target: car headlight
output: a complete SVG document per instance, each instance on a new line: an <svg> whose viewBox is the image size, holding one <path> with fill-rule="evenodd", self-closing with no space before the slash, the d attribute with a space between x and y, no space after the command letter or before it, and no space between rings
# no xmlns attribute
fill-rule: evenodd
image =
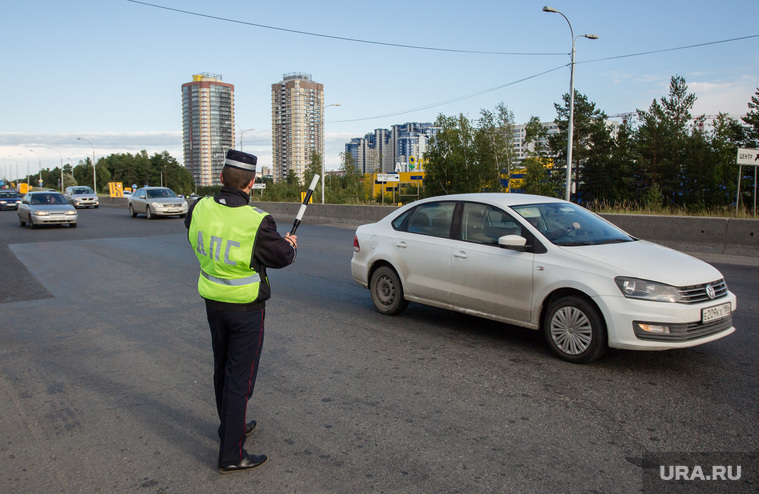
<svg viewBox="0 0 759 494"><path fill-rule="evenodd" d="M49 212L47 211L35 211L34 210L33 215L38 216L48 216L49 214Z"/></svg>
<svg viewBox="0 0 759 494"><path fill-rule="evenodd" d="M70 210L65 212L66 215L76 215L77 213L76 211L72 211Z"/></svg>
<svg viewBox="0 0 759 494"><path fill-rule="evenodd" d="M680 292L676 287L651 281L633 278L623 277L616 277L615 281L623 295L627 298L641 299L645 300L663 302L670 302L672 303L680 301Z"/></svg>
<svg viewBox="0 0 759 494"><path fill-rule="evenodd" d="M188 207L188 203L185 201L183 201L182 205L183 209L184 207Z"/></svg>
<svg viewBox="0 0 759 494"><path fill-rule="evenodd" d="M158 202L155 202L151 203L151 205L153 208L161 208L164 206L160 203Z"/></svg>

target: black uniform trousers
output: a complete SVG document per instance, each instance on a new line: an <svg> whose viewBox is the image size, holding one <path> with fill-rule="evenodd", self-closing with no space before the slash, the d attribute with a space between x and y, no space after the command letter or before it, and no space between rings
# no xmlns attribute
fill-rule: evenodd
<svg viewBox="0 0 759 494"><path fill-rule="evenodd" d="M218 432L220 437L219 466L226 466L239 463L246 453L244 448L247 404L254 390L264 336L264 308L246 312L231 312L212 309L206 304L207 317L211 332L214 358L214 384L217 409L220 421Z"/></svg>

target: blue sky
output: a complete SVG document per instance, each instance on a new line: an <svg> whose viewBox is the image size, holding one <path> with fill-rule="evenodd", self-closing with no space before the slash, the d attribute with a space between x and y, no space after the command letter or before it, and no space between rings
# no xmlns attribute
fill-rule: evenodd
<svg viewBox="0 0 759 494"><path fill-rule="evenodd" d="M224 81L235 85L237 136L245 128L243 150L259 155L259 164L271 164L271 84L280 81L284 73L305 72L324 85L326 103L343 105L326 109L326 167L336 168L347 140L396 123L434 121L438 114L477 116L481 108L492 109L502 101L514 114L516 123L524 123L533 115L546 122L555 119L554 105L569 88L570 31L561 15L542 12L543 4L559 9L570 21L575 35L597 33L599 40L577 39L575 87L609 115L648 108L653 100L667 95L670 77L681 74L697 97L694 113L743 115L759 84L759 1L670 1L490 0L419 2L392 0L376 3L336 0L324 1L144 0L152 4L211 17L186 14L124 0L4 1L0 10L0 29L4 44L0 88L0 175L27 169L50 168L92 156L92 146L75 138L89 139L98 158L115 152L168 151L181 162L181 85L200 72L221 74ZM362 43L256 27L250 24L384 43ZM736 39L740 40L624 58L608 58ZM455 50L460 52L403 48L388 44ZM527 55L467 53L461 51L519 53Z"/></svg>

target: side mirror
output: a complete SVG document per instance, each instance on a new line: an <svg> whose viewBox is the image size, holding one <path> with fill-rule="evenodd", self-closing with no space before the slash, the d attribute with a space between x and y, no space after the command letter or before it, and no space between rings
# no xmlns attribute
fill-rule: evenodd
<svg viewBox="0 0 759 494"><path fill-rule="evenodd" d="M531 247L527 245L527 239L521 236L517 235L506 235L498 238L498 245L503 248L520 251L524 252L529 250Z"/></svg>

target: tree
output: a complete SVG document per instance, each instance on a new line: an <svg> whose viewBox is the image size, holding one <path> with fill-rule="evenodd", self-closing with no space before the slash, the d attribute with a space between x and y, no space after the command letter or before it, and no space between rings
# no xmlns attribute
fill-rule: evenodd
<svg viewBox="0 0 759 494"><path fill-rule="evenodd" d="M742 117L742 120L746 126L745 131L746 135L743 141L744 147L755 148L759 147L759 87L756 92L752 97L748 104L749 110L746 115Z"/></svg>
<svg viewBox="0 0 759 494"><path fill-rule="evenodd" d="M474 140L476 156L476 161L481 169L483 183L481 185L483 189L493 191L501 191L501 176L510 177L511 170L514 159L514 152L511 144L514 126L514 117L504 104L500 103L494 112L485 109L481 109L481 116L477 123Z"/></svg>
<svg viewBox="0 0 759 494"><path fill-rule="evenodd" d="M606 114L602 111L584 95L575 90L574 107L574 121L572 141L573 167L573 181L577 188L577 194L585 201L593 199L595 194L600 194L602 186L598 184L598 179L603 173L604 168L609 166L611 142L610 131L605 124ZM562 169L566 172L567 158L568 127L570 108L570 98L568 93L563 95L563 104L554 104L557 114L555 121L559 129L559 133L551 135L549 139L550 149L556 158L555 173ZM588 180L585 180L584 174L588 174Z"/></svg>
<svg viewBox="0 0 759 494"><path fill-rule="evenodd" d="M660 103L654 100L648 111L637 110L641 123L637 131L638 152L642 168L648 179L648 186L658 185L667 204L683 204L683 197L680 189L688 136L688 124L691 118L690 111L696 99L695 95L687 93L687 85L681 76L673 76L671 80L669 98L663 97Z"/></svg>
<svg viewBox="0 0 759 494"><path fill-rule="evenodd" d="M425 157L427 162L424 181L425 195L429 196L455 193L478 192L485 190L500 190L500 176L501 170L510 168L513 157L511 146L513 130L513 115L501 104L496 107L496 113L482 110L480 119L473 122L462 114L452 117L439 115L434 125L440 129L430 141Z"/></svg>
<svg viewBox="0 0 759 494"><path fill-rule="evenodd" d="M304 172L303 179L304 177L303 185L308 186L310 185L315 175L320 175L322 180L324 180L322 169L322 157L319 153L314 150L310 153L309 161Z"/></svg>

